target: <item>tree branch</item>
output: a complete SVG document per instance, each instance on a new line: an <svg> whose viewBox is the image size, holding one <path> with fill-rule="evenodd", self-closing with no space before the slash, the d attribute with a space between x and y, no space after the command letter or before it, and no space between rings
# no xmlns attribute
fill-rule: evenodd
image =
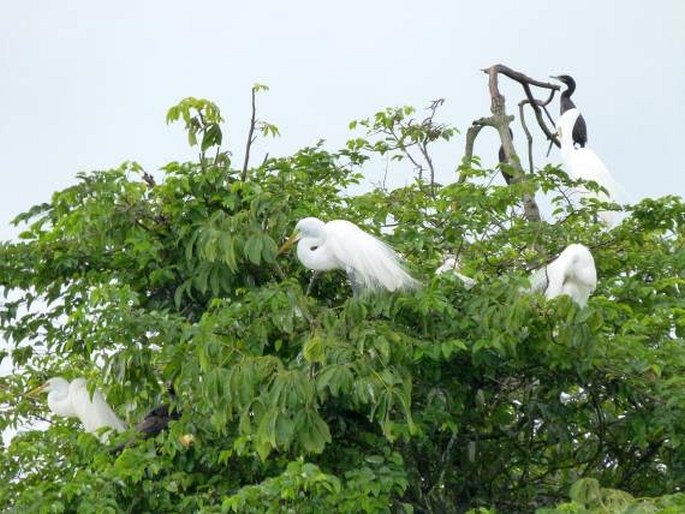
<svg viewBox="0 0 685 514"><path fill-rule="evenodd" d="M473 125L485 125L494 127L498 130L507 161L513 173L513 183L519 182L525 177L525 173L521 165L520 160L515 151L509 127L513 117L506 114L505 103L505 97L499 92L498 83L498 74L501 73L513 79L525 84L524 89L528 87L526 82L543 87L547 87L551 89L560 89L557 85L539 82L529 78L522 74L502 65L495 65L482 71L489 75L488 86L491 98L491 110L492 116L474 121ZM527 192L522 194L522 198L524 209L524 215L529 222L537 222L541 220L538 206L535 201L534 196ZM478 131L467 131L467 148L465 153L463 165L467 166L472 158L473 144ZM464 169L458 181L464 182ZM529 87L526 95L530 93Z"/></svg>
<svg viewBox="0 0 685 514"><path fill-rule="evenodd" d="M241 176L241 181L245 182L247 178L250 153L252 144L254 141L254 132L256 125L256 89L254 86L251 91L251 115L250 126L247 139L243 166Z"/></svg>

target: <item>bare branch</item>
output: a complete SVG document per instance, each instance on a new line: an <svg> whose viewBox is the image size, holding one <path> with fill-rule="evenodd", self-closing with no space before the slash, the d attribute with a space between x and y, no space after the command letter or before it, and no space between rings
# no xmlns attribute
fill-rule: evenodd
<svg viewBox="0 0 685 514"><path fill-rule="evenodd" d="M527 80L535 85L552 89L559 89L559 86L535 81L502 65L496 65L484 70L488 75L488 86L491 98L491 110L492 116L475 121L474 125L486 125L494 127L498 130L507 161L513 173L513 182L519 182L525 177L525 173L521 165L520 160L515 151L509 127L513 117L506 114L505 103L505 97L499 92L498 83L498 74L502 73L518 81L523 81ZM523 193L522 198L524 209L524 215L530 222L537 222L541 219L538 207L533 196L529 193Z"/></svg>
<svg viewBox="0 0 685 514"><path fill-rule="evenodd" d="M256 92L257 88L253 86L251 93L251 115L250 126L247 139L244 160L241 176L241 180L244 182L247 178L248 168L251 147L255 139L254 136L254 132L256 125Z"/></svg>

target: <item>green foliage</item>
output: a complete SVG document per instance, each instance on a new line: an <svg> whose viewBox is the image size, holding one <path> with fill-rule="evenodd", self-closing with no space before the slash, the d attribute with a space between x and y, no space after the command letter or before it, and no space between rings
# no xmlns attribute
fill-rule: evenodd
<svg viewBox="0 0 685 514"><path fill-rule="evenodd" d="M576 183L551 166L507 188L490 184L494 170L464 169L467 181L440 186L420 171L431 170L430 145L448 142L456 130L434 123L436 103L422 122L413 121L411 108L389 109L354 125L368 131L335 153L316 145L286 157L269 159L248 173L233 168L222 145L220 110L211 102L189 98L169 110L168 121L184 120L191 144L200 146L199 162L166 164L158 181L151 180L136 163L78 176L77 183L16 218L25 227L18 240L0 244L0 274L6 297L0 309L0 327L11 344L17 373L0 381L0 428L21 427L41 417L50 419L47 430L27 429L0 452L0 509L11 512L532 512L676 512L685 503L678 489L685 481L684 295L685 279L685 203L674 196L625 207L626 218L610 231L595 222L597 211L620 206L575 202L569 192ZM303 216L349 219L375 234L390 224L395 230L382 236L405 256L424 287L413 293L352 296L344 272L326 272L310 285L310 275L292 254L277 255L278 246ZM132 425L165 397L162 381L173 380L182 417L167 432L112 453L110 446L130 440L126 433L106 445L79 429L78 421L50 416L44 402L23 395L51 375L84 376L100 387L119 415ZM592 248L600 282L587 307L580 309L565 296L551 301L525 291L528 273L576 241ZM376 189L354 197L347 192L375 155L387 153L419 162L417 181L399 190ZM523 191L548 195L555 210L551 221L531 225L523 219L520 199ZM478 281L469 291L455 275L433 275L446 252L460 256L464 272ZM179 438L186 433L195 437L189 448ZM208 159L204 152L216 146L216 157Z"/></svg>

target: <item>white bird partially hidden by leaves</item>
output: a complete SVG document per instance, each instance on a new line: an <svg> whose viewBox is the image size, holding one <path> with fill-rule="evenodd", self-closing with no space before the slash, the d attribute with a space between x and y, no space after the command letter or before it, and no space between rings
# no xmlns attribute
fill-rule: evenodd
<svg viewBox="0 0 685 514"><path fill-rule="evenodd" d="M580 244L571 244L563 250L557 258L547 265L534 271L530 279L530 292L543 292L547 300L562 295L567 295L582 308L586 305L590 295L595 290L597 283L597 275L593 257L588 248Z"/></svg>
<svg viewBox="0 0 685 514"><path fill-rule="evenodd" d="M317 272L341 269L347 273L355 295L365 290L379 290L396 291L416 288L420 283L404 270L402 258L387 244L362 230L354 224L345 220L333 220L327 223L315 217L306 217L297 223L294 233L278 251L282 253L296 243L298 260L306 267Z"/></svg>
<svg viewBox="0 0 685 514"><path fill-rule="evenodd" d="M465 289L470 289L474 287L476 283L476 280L460 273L460 263L458 259L451 255L448 255L441 266L436 269L435 274L438 275L446 273L452 273L464 284Z"/></svg>
<svg viewBox="0 0 685 514"><path fill-rule="evenodd" d="M607 201L616 197L619 188L608 169L594 151L587 147L575 148L573 137L573 129L580 114L578 108L573 108L564 112L557 121L556 127L561 146L561 153L567 172L574 178L595 181L606 190L609 194L589 192L583 188L583 194L592 196L600 200ZM611 225L613 221L613 212L604 211L599 213L600 219L607 225Z"/></svg>
<svg viewBox="0 0 685 514"><path fill-rule="evenodd" d="M66 417L77 417L83 425L86 432L93 433L104 427L108 427L118 432L126 431L126 425L117 416L107 403L99 390L95 389L91 397L88 390L86 380L82 378L74 379L71 383L61 377L54 377L28 394L33 395L43 392L47 392L48 407L56 415ZM101 441L106 442L109 434L105 432L100 437Z"/></svg>

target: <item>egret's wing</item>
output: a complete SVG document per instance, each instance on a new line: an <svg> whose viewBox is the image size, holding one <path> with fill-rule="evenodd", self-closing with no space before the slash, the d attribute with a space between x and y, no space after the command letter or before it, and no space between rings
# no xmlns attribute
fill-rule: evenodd
<svg viewBox="0 0 685 514"><path fill-rule="evenodd" d="M345 267L348 274L353 275L356 282L366 288L377 289L382 287L390 291L418 286L418 282L405 271L400 257L392 248L378 239L365 232L352 223L344 220L334 220L326 224L326 239L325 243L328 249Z"/></svg>
<svg viewBox="0 0 685 514"><path fill-rule="evenodd" d="M93 432L102 427L110 427L117 431L121 431L125 430L125 425L116 415L107 403L99 390L95 389L91 398L85 379L76 379L70 383L70 395L75 412L87 432Z"/></svg>
<svg viewBox="0 0 685 514"><path fill-rule="evenodd" d="M570 279L577 284L577 287L582 291L586 291L588 296L596 288L597 282L597 274L594 259L589 249L582 245L576 244L568 247L564 252L569 252L570 258L572 265L570 272Z"/></svg>
<svg viewBox="0 0 685 514"><path fill-rule="evenodd" d="M564 294L571 296L573 300L582 307L586 304L590 294L596 287L597 280L596 271L592 254L585 246L578 244L572 244L562 251L558 258L547 266L549 281L549 285L545 293L548 299Z"/></svg>
<svg viewBox="0 0 685 514"><path fill-rule="evenodd" d="M531 275L529 280L530 284L530 291L535 292L544 293L547 288L549 284L549 280L547 274L547 270L546 265L533 271Z"/></svg>
<svg viewBox="0 0 685 514"><path fill-rule="evenodd" d="M567 267L566 263L562 262L560 262L558 258L546 266L546 274L548 281L548 285L545 291L545 296L548 300L554 298L562 294L566 275Z"/></svg>

